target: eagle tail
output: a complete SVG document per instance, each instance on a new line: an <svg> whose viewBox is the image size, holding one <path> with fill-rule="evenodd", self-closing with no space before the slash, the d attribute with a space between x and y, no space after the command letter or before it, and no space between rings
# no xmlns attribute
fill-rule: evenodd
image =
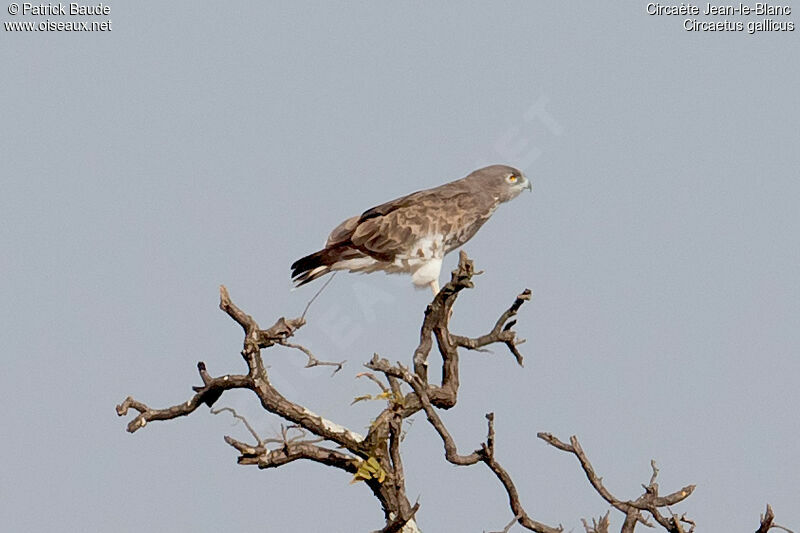
<svg viewBox="0 0 800 533"><path fill-rule="evenodd" d="M306 256L294 262L291 266L292 272L291 276L295 287L299 287L331 272L333 265L340 260L342 250L336 247L324 249Z"/></svg>

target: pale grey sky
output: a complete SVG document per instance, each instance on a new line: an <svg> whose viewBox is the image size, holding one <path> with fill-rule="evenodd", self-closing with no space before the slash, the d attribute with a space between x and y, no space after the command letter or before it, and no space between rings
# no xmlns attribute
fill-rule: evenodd
<svg viewBox="0 0 800 533"><path fill-rule="evenodd" d="M521 289L529 286L535 296L518 317L527 365L521 370L506 352L464 355L460 405L443 415L463 452L485 439L484 412L496 412L499 457L513 475L528 512L538 520L580 530L579 518L604 513L608 506L590 489L575 459L536 440L536 431L577 436L609 488L620 497L637 497L656 458L663 491L696 482L697 492L676 509L696 519L700 531L753 531L768 501L786 527L800 528L797 408L800 404L800 189L798 32L686 32L680 16L648 16L645 2L302 3L111 2L112 32L13 32L1 30L0 250L2 437L0 441L0 518L6 531L322 531L370 531L382 526L381 512L367 489L338 471L301 463L270 471L238 466L222 435L247 438L244 428L202 409L188 418L150 426L131 436L113 409L128 393L157 408L185 401L198 381L195 362L205 360L213 374L242 371L240 328L217 309L217 285L226 283L235 301L266 326L280 315L298 315L319 284L289 292L290 262L317 249L331 228L346 217L396 196L461 177L485 162L518 164L534 182L533 191L502 207L465 249L486 272L455 309L454 329L463 334L482 334ZM408 277L339 275L315 305L299 338L324 358L349 360L333 379L327 369L304 370L301 354L277 350L265 353L274 381L287 396L359 432L379 410L379 403L348 404L373 388L353 377L373 353L409 362L429 293L413 290ZM487 469L450 467L433 430L419 417L407 436L405 454L410 498L420 497L419 525L426 532L497 531L511 518L504 493ZM279 420L263 415L251 395L227 393L220 402L246 413L266 437L278 431ZM2 21L83 20L74 17L9 15L5 2Z"/></svg>

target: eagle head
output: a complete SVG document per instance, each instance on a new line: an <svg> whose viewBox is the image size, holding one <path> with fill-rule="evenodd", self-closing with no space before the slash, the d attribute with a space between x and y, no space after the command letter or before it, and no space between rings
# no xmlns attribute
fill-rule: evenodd
<svg viewBox="0 0 800 533"><path fill-rule="evenodd" d="M506 202L515 198L525 189L532 190L531 182L527 179L521 171L513 167L505 165L492 165L477 170L468 175L465 180L479 186L482 192L490 193L500 202Z"/></svg>

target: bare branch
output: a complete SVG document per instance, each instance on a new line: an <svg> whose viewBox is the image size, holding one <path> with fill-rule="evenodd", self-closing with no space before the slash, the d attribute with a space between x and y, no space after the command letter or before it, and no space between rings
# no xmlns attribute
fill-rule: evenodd
<svg viewBox="0 0 800 533"><path fill-rule="evenodd" d="M291 425L287 426L281 425L281 438L269 438L262 440L266 444L270 444L275 443L282 444L299 442L301 441L309 443L317 443L327 440L321 437L315 438L308 438L308 432L302 427L298 425ZM293 431L297 433L290 437L288 433Z"/></svg>
<svg viewBox="0 0 800 533"><path fill-rule="evenodd" d="M211 409L209 413L216 415L222 412L230 412L235 419L240 420L244 424L247 429L257 442L259 446L263 446L264 443L261 438L255 430L244 416L238 414L233 408L227 407L221 407L223 408Z"/></svg>
<svg viewBox="0 0 800 533"><path fill-rule="evenodd" d="M696 525L695 521L692 520L686 517L685 513L679 517L679 522L681 522L686 524L690 526L688 530L686 530L686 533L694 533L694 532Z"/></svg>
<svg viewBox="0 0 800 533"><path fill-rule="evenodd" d="M322 361L316 358L310 350L300 344L292 343L282 339L277 344L302 351L308 357L308 361L305 367L309 368L317 366L332 366L336 367L331 375L334 375L341 370L346 361L334 362Z"/></svg>
<svg viewBox="0 0 800 533"><path fill-rule="evenodd" d="M529 517L522 505L518 493L509 473L492 457L484 456L483 460L497 477L503 485L507 493L511 509L515 516L519 516L518 523L527 529L540 533L562 533L563 527L551 527L537 521Z"/></svg>
<svg viewBox="0 0 800 533"><path fill-rule="evenodd" d="M774 518L774 514L773 510L769 504L767 504L766 510L765 514L761 516L760 526L756 532L757 533L767 533L771 528L773 524Z"/></svg>
<svg viewBox="0 0 800 533"><path fill-rule="evenodd" d="M243 465L257 465L260 469L276 468L299 459L305 459L310 460L343 470L352 474L357 471L358 458L354 456L305 441L297 442L285 442L277 448L271 450L263 446L250 446L226 435L225 441L241 454L237 461Z"/></svg>
<svg viewBox="0 0 800 533"><path fill-rule="evenodd" d="M421 402L428 420L440 436L443 442L445 450L445 456L448 461L454 464L463 466L475 464L481 460L482 456L482 451L478 450L468 455L460 455L457 450L457 446L454 440L433 407L428 396L426 389L421 380L416 374L412 374L402 365L398 364L398 366L404 374L403 378L414 390Z"/></svg>
<svg viewBox="0 0 800 533"><path fill-rule="evenodd" d="M610 511L605 514L598 519L592 519L592 523L590 526L586 519L582 519L581 521L584 527L586 533L609 533L610 523Z"/></svg>
<svg viewBox="0 0 800 533"><path fill-rule="evenodd" d="M245 333L245 340L244 344L245 352L252 352L262 348L267 348L294 335L295 331L306 324L304 317L286 319L285 317L281 317L269 328L265 330L260 329L256 321L233 303L225 286L220 286L220 308L242 327Z"/></svg>
<svg viewBox="0 0 800 533"><path fill-rule="evenodd" d="M508 533L513 526L520 520L521 516L517 515L508 523L507 523L501 531L495 532L488 532L491 533Z"/></svg>
<svg viewBox="0 0 800 533"><path fill-rule="evenodd" d="M240 388L249 388L251 384L250 376L240 375L226 375L216 378L212 378L207 374L205 364L201 361L197 366L204 383L203 387L194 387L195 393L190 399L183 403L163 409L153 409L129 396L120 404L116 406L116 411L119 417L127 415L129 409L134 409L140 414L128 423L127 431L133 433L151 421L168 420L191 414L202 404L212 405L225 390Z"/></svg>
<svg viewBox="0 0 800 533"><path fill-rule="evenodd" d="M251 445L226 435L225 441L239 453L238 463L263 468L276 468L300 459L310 460L354 474L371 489L383 508L386 522L380 533L417 531L415 515L419 508L419 501L412 506L406 496L404 467L400 448L405 421L421 410L441 439L446 460L461 467L483 462L504 487L514 519L499 533L508 533L515 524L540 533L560 533L564 528L548 526L532 519L524 509L512 478L495 457L496 436L493 413L487 414L487 436L477 449L468 454L460 454L456 443L438 413L438 409L448 409L457 404L459 386L459 348L482 351L491 344L505 344L521 367L524 360L517 347L524 342L513 329L518 311L532 296L528 289L519 294L510 307L502 313L488 333L474 338L450 334L449 325L456 299L463 289L473 287L472 278L478 273L465 253L461 251L458 265L450 279L426 309L411 369L399 363L394 365L376 354L364 366L377 373L361 372L355 377L366 377L379 387L388 404L372 422L366 437L331 421L284 397L271 383L260 351L276 345L302 351L308 359L305 367L332 366L334 374L342 369L344 362L321 361L305 346L289 341L305 323L309 308L331 281L332 275L306 305L300 318L279 317L269 329L261 329L255 319L234 304L224 286L220 286L220 308L244 330L244 339L241 354L248 367L247 373L212 377L202 362L197 364L202 385L193 387L194 393L186 402L162 409L154 409L130 397L116 407L119 416L125 416L131 408L139 413L128 423L127 430L132 433L154 420L167 420L191 414L202 404L212 407L226 390L240 388L249 389L255 394L265 410L289 422L276 438L261 438L247 420L232 408L224 407L210 410L214 415L226 411L243 423L256 443ZM567 444L548 433L538 433L539 437L550 445L575 456L594 490L615 509L624 514L621 533L632 533L639 523L652 527L657 523L671 533L694 533L696 523L685 515L674 514L670 507L685 500L696 488L692 484L662 497L659 493L657 464L651 461L652 474L642 496L627 500L619 499L607 489L574 435ZM442 359L441 383L437 385L428 382L428 363L435 342ZM609 533L610 512L599 518L581 521L587 533ZM769 504L756 533L766 533L772 529L789 530L774 523L774 514ZM411 392L403 393L403 382L411 387ZM362 471L366 465L372 465L365 475Z"/></svg>
<svg viewBox="0 0 800 533"><path fill-rule="evenodd" d="M245 333L249 333L251 331L258 330L258 326L254 319L239 308L231 301L227 288L222 284L219 289L220 291L220 302L219 307L224 311L244 329Z"/></svg>
<svg viewBox="0 0 800 533"><path fill-rule="evenodd" d="M784 531L788 533L793 533L792 531L785 527L774 523L775 515L771 505L767 504L766 509L766 513L760 517L760 525L756 533L767 533L771 529L779 529Z"/></svg>
<svg viewBox="0 0 800 533"><path fill-rule="evenodd" d="M368 372L360 372L354 377L358 378L365 377L376 383L383 393L388 393L389 389L372 373Z"/></svg>
<svg viewBox="0 0 800 533"><path fill-rule="evenodd" d="M459 346L472 350L478 350L485 346L495 343L504 343L509 349L515 357L519 365L523 367L523 357L516 347L525 341L516 339L516 333L511 328L516 324L516 320L509 321L512 317L516 315L520 307L527 301L531 300L531 290L525 289L522 293L518 295L513 304L500 316L491 332L480 337L474 338L452 335L453 342Z"/></svg>
<svg viewBox="0 0 800 533"><path fill-rule="evenodd" d="M575 436L570 437L571 444L567 444L561 441L554 436L548 433L539 433L537 436L549 444L557 448L574 454L578 459L588 479L597 492L610 504L623 512L627 512L629 506L626 505L608 491L602 483L602 478L597 476L591 464L580 446Z"/></svg>
<svg viewBox="0 0 800 533"><path fill-rule="evenodd" d="M659 472L659 470L656 463L654 459L652 459L650 463L651 465L652 473L653 471L649 484L649 486L654 486ZM647 489L647 487L643 485L643 488Z"/></svg>
<svg viewBox="0 0 800 533"><path fill-rule="evenodd" d="M623 502L611 494L602 483L602 478L597 476L591 464L580 446L579 442L575 436L570 437L571 444L564 443L549 433L538 433L537 436L549 444L557 448L574 454L578 459L590 483L601 496L610 504L627 515L631 509L631 506ZM636 519L647 525L652 525L637 513L635 515Z"/></svg>
<svg viewBox="0 0 800 533"><path fill-rule="evenodd" d="M389 449L392 466L391 482L393 483L396 494L404 494L405 480L403 465L400 453L400 438L402 430L402 418L396 415L391 421L389 428L390 430ZM414 516L416 510L412 511L407 500L404 497L398 504L398 516L405 518L404 524Z"/></svg>
<svg viewBox="0 0 800 533"><path fill-rule="evenodd" d="M638 511L631 506L626 513L625 519L620 533L633 533L635 528L639 521L641 517ZM653 527L652 525L648 524L649 527Z"/></svg>
<svg viewBox="0 0 800 533"><path fill-rule="evenodd" d="M494 442L495 438L493 413L487 414L488 426L487 442L478 450L468 455L462 455L458 454L455 442L433 407L428 397L426 388L418 375L410 373L405 367L398 363L398 367L403 373L403 378L414 390L421 402L427 418L442 439L445 449L445 456L448 461L459 466L466 466L482 461L493 471L505 488L508 495L511 509L518 518L517 522L527 529L541 533L560 533L562 529L549 526L531 519L527 514L521 504L518 493L509 474L494 458Z"/></svg>
<svg viewBox="0 0 800 533"><path fill-rule="evenodd" d="M680 523L693 523L684 516L678 517L670 512L669 519L660 513L659 508L666 508L682 501L692 493L695 486L689 485L666 496L659 496L658 485L655 481L658 473L655 462L651 460L651 466L653 470L649 485L645 486L645 493L635 500L623 501L611 494L602 483L602 479L597 475L575 436L570 437L570 444L565 443L548 433L538 433L538 437L554 447L573 454L577 457L590 483L601 496L611 505L626 514L626 521L622 531L633 531L636 520L651 527L650 522L639 513L639 511L648 511L658 523L672 533L685 533Z"/></svg>
<svg viewBox="0 0 800 533"><path fill-rule="evenodd" d="M194 388L196 394L186 402L166 409L152 409L130 397L117 406L118 416L126 415L130 407L141 413L128 424L128 432L134 432L151 420L167 420L190 414L202 403L211 406L226 389L245 388L252 390L258 397L264 409L298 425L313 434L342 446L355 453L363 454L362 436L338 424L334 423L283 397L270 383L260 353L260 349L285 342L305 322L303 318L291 319L280 318L268 330L262 330L251 316L245 313L233 303L225 286L220 286L220 308L242 327L245 333L244 347L241 353L249 368L248 375L227 375L214 379L208 374L204 363L198 363L198 369L204 386Z"/></svg>

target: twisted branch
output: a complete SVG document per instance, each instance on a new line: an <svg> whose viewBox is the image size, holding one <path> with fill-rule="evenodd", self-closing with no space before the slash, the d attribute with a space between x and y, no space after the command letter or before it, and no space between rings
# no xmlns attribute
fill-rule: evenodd
<svg viewBox="0 0 800 533"><path fill-rule="evenodd" d="M119 417L127 415L129 409L133 409L139 412L138 416L131 420L127 426L127 432L133 433L145 426L149 421L168 420L192 414L202 403L211 406L225 390L240 388L250 388L251 382L249 376L241 375L226 375L216 378L211 378L207 373L205 363L199 362L197 366L201 377L204 383L203 387L193 387L196 392L190 399L183 403L163 409L153 409L129 396L120 404L116 406L116 411Z"/></svg>
<svg viewBox="0 0 800 533"><path fill-rule="evenodd" d="M518 295L513 304L500 317L495 324L494 328L488 333L482 336L474 338L462 337L464 336L451 335L451 339L459 346L472 350L479 350L485 346L495 343L504 343L515 357L519 365L523 366L523 357L517 348L518 345L524 343L524 339L517 340L516 333L511 328L516 324L516 320L509 321L509 319L516 315L520 307L527 301L531 300L531 290L525 289L522 293Z"/></svg>
<svg viewBox="0 0 800 533"><path fill-rule="evenodd" d="M268 330L261 329L253 318L235 305L225 287L220 286L220 308L242 327L245 334L241 354L248 366L248 373L244 375L226 375L214 378L209 375L203 362L198 362L198 370L204 386L194 387L195 395L185 402L163 409L153 409L131 397L126 398L117 408L118 416L125 416L131 407L141 413L128 424L128 431L132 433L154 420L169 420L192 413L202 404L212 406L225 390L239 388L249 389L255 393L266 410L294 423L313 434L335 443L357 454L364 454L361 444L363 437L340 425L330 421L283 397L271 384L262 359L261 350L277 344L285 344L306 321L303 317L291 319L280 317Z"/></svg>
<svg viewBox="0 0 800 533"><path fill-rule="evenodd" d="M157 410L129 396L116 407L119 416L126 416L131 408L139 413L126 426L132 434L151 421L172 419L189 415L202 405L213 406L227 389L248 389L254 393L264 409L292 423L282 427L279 438L261 438L244 417L229 407L211 409L212 413L230 412L233 417L242 421L255 442L250 444L225 435L225 441L239 453L238 463L265 469L279 467L300 459L309 460L353 474L370 488L383 507L386 523L378 533L418 531L415 521L420 502L411 505L406 495L405 476L400 448L403 437L403 422L421 410L442 441L446 460L461 467L483 462L503 485L513 517L501 533L506 533L517 523L529 530L541 533L560 533L564 529L537 522L526 513L511 476L495 458L496 437L493 413L487 414L487 438L473 452L463 455L459 453L456 442L439 416L438 409L448 409L456 405L459 386L459 348L479 351L494 343L504 344L522 367L523 358L517 347L523 342L513 329L519 308L532 297L528 289L518 295L510 307L502 313L488 333L477 337L450 334L449 323L457 297L462 290L473 287L472 277L478 273L465 253L461 251L458 266L452 273L451 278L426 309L411 369L399 363L393 365L376 354L364 366L381 375L385 381L370 372L362 372L356 377L367 377L379 387L388 404L371 424L366 437L324 418L285 398L272 386L260 350L277 345L299 350L308 358L306 367L333 366L335 375L345 363L321 361L307 348L290 340L306 322L306 314L311 304L327 284L318 291L298 318L280 318L268 329L261 329L253 318L235 305L225 287L220 287L220 308L244 330L242 353L248 373L212 377L202 361L197 366L202 385L193 387L194 394L185 402ZM548 433L538 433L539 438L559 449L575 455L594 490L625 517L621 532L631 533L638 524L655 525L642 514L647 512L654 521L671 533L693 533L696 524L685 515L677 516L668 508L687 498L695 490L692 484L665 496L659 494L657 465L651 463L653 473L641 496L633 500L620 500L606 488L575 437L567 444ZM434 341L442 360L442 377L439 384L428 383L428 364ZM597 520L582 523L587 533L609 533L609 513ZM790 531L774 523L774 514L769 504L757 533L765 533L774 528ZM410 392L403 393L403 382L410 386Z"/></svg>
<svg viewBox="0 0 800 533"><path fill-rule="evenodd" d="M645 493L635 500L624 501L616 497L603 485L602 480L595 472L576 436L570 437L570 444L564 443L550 433L537 433L538 437L554 447L572 454L578 459L592 487L611 505L626 515L626 520L622 532L633 531L636 522L640 522L652 528L652 524L639 511L648 511L658 523L672 533L686 533L681 524L681 518L670 513L671 517L664 517L658 509L674 505L686 499L695 489L695 485L689 485L666 496L659 496L658 485L655 481L658 473L655 462L650 462L653 472L649 485L643 485ZM683 523L692 523L683 517Z"/></svg>

